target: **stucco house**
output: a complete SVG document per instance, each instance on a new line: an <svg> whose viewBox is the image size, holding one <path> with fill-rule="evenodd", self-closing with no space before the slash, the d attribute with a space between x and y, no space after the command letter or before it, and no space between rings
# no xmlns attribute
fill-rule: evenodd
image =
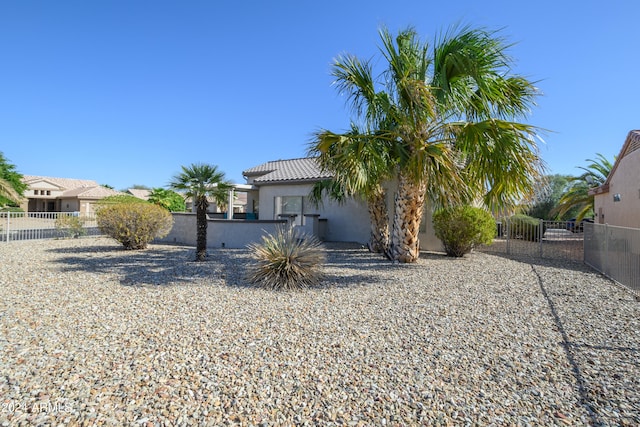
<svg viewBox="0 0 640 427"><path fill-rule="evenodd" d="M24 175L23 182L29 186L24 194L26 201L20 206L23 210L31 212L73 212L90 213L94 211L93 206L97 201L105 197L122 193L99 185L96 181L79 179Z"/></svg>
<svg viewBox="0 0 640 427"><path fill-rule="evenodd" d="M590 190L589 194L594 195L594 201L595 221L599 223L625 227L640 228L640 130L631 130L628 135L606 181L600 186Z"/></svg>
<svg viewBox="0 0 640 427"><path fill-rule="evenodd" d="M290 217L298 225L328 241L368 243L370 235L370 219L365 201L352 198L343 203L338 203L325 197L321 204L317 206L310 202L308 196L314 184L318 181L331 178L332 174L322 171L314 157L293 159L270 161L243 171L243 175L253 190L247 192L247 212L255 212L261 220L272 220ZM426 208L419 236L422 250L442 250L442 244L435 236L431 222L431 210ZM387 204L393 210L393 191L389 191ZM388 185L392 190L393 183Z"/></svg>

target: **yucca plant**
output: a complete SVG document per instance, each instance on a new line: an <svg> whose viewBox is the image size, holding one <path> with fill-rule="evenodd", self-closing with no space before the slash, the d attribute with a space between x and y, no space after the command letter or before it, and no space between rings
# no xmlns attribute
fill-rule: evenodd
<svg viewBox="0 0 640 427"><path fill-rule="evenodd" d="M276 232L262 237L262 242L249 244L248 247L255 262L249 269L247 279L252 283L257 284L264 288L276 290L288 290L301 289L320 284L321 277L321 267L326 258L324 250L316 237L300 233L292 226L277 227Z"/></svg>

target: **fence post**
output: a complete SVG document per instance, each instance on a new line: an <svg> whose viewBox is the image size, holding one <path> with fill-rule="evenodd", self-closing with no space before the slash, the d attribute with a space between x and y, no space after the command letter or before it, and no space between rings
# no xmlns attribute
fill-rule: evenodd
<svg viewBox="0 0 640 427"><path fill-rule="evenodd" d="M543 219L539 219L538 233L539 251L539 257L542 258L543 256L543 234L544 236L543 223L544 223Z"/></svg>
<svg viewBox="0 0 640 427"><path fill-rule="evenodd" d="M6 238L6 242L8 243L10 240L10 220L11 212L9 209L7 212L7 219Z"/></svg>
<svg viewBox="0 0 640 427"><path fill-rule="evenodd" d="M608 277L610 277L608 269L608 264L609 252L608 247L609 249L609 242L608 223L604 223L604 260L602 268L603 268L603 273Z"/></svg>
<svg viewBox="0 0 640 427"><path fill-rule="evenodd" d="M505 220L506 224L506 250L507 255L510 255L510 241L511 229L510 231L511 226L511 222L510 218L506 218Z"/></svg>

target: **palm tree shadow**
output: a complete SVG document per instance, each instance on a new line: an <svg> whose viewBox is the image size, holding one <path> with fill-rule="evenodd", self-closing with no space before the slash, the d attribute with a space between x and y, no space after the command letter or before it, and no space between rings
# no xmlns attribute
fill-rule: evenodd
<svg viewBox="0 0 640 427"><path fill-rule="evenodd" d="M189 247L168 245L154 245L144 250L125 250L119 245L105 246L96 245L91 246L48 249L60 255L56 261L60 266L60 271L64 273L84 273L103 274L113 278L125 286L165 286L189 284L219 284L224 278L225 266L211 258L204 262L194 262L195 256L195 250Z"/></svg>

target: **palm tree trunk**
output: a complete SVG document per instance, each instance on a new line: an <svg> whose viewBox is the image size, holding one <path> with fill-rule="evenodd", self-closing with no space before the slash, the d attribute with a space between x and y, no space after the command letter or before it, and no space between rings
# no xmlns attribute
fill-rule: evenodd
<svg viewBox="0 0 640 427"><path fill-rule="evenodd" d="M389 257L393 260L404 263L411 263L416 262L419 257L419 241L418 237L420 224L423 215L426 193L426 182L415 182L401 172L399 175L398 189L396 195L392 238Z"/></svg>
<svg viewBox="0 0 640 427"><path fill-rule="evenodd" d="M208 203L206 197L199 197L197 201L196 217L197 221L197 231L196 254L196 261L205 261L207 253L206 249L207 247L207 211Z"/></svg>
<svg viewBox="0 0 640 427"><path fill-rule="evenodd" d="M370 219L370 228L371 226L370 241L368 247L371 252L388 254L390 236L389 229L389 221L386 200L386 191L380 186L370 194L367 202Z"/></svg>

